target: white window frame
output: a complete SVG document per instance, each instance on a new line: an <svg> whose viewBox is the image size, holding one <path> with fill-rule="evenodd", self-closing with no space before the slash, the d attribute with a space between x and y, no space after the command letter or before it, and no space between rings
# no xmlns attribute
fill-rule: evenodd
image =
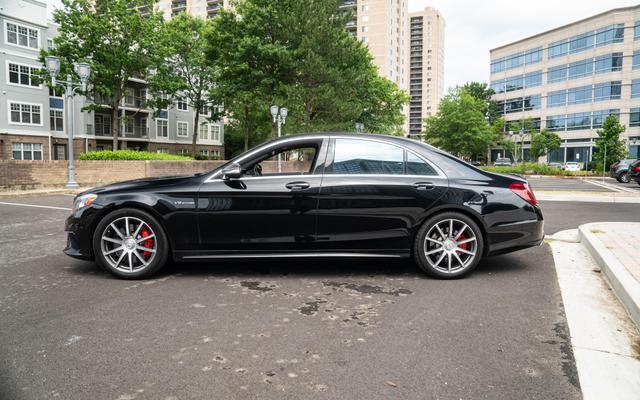
<svg viewBox="0 0 640 400"><path fill-rule="evenodd" d="M20 83L16 83L10 82L10 64L18 65L18 67L29 67L30 69L29 73L30 77L30 82L33 76L31 69L40 69L41 67L36 65L23 63L9 60L6 60L6 81L7 85L38 90L42 89L42 83L38 84L38 86L26 85ZM19 77L20 82L20 70L18 71Z"/></svg>
<svg viewBox="0 0 640 400"><path fill-rule="evenodd" d="M49 118L51 119L51 114L54 113L54 114L59 112L61 114L62 124L62 129L58 130L53 128L55 127L50 124L50 130L53 132L64 132L65 120L65 116L64 109L50 108L50 114ZM58 118L57 116L54 116L54 120Z"/></svg>
<svg viewBox="0 0 640 400"><path fill-rule="evenodd" d="M33 126L43 126L43 113L44 109L43 104L39 103L33 103L17 101L11 100L7 100L7 109L8 123L12 125ZM13 122L11 119L11 104L27 105L32 106L40 106L40 123L38 124L33 123ZM34 114L31 110L29 114ZM19 112L22 113L22 110Z"/></svg>
<svg viewBox="0 0 640 400"><path fill-rule="evenodd" d="M204 123L200 125L200 126L198 134L200 140L210 140L210 131L211 133L210 125L212 124ZM206 137L202 134L206 133Z"/></svg>
<svg viewBox="0 0 640 400"><path fill-rule="evenodd" d="M184 99L181 98L176 101L176 109L179 111L184 112L188 111L188 102ZM185 104L185 108L184 109L179 106L183 103Z"/></svg>
<svg viewBox="0 0 640 400"><path fill-rule="evenodd" d="M13 142L11 148L11 154L12 160L27 161L44 161L44 146L40 143L33 143ZM24 155L25 152L24 147L25 144L31 144L31 160L25 160ZM17 159L13 158L13 152L15 151L13 147L19 143L20 147L21 158ZM35 150L35 146L40 146L39 153L40 151L40 160L35 160L34 157Z"/></svg>
<svg viewBox="0 0 640 400"><path fill-rule="evenodd" d="M215 142L221 142L221 134L222 130L219 124L211 124L210 131L209 130L211 140ZM214 133L214 131L218 131Z"/></svg>
<svg viewBox="0 0 640 400"><path fill-rule="evenodd" d="M5 20L4 26L5 44L16 47L30 50L35 51L39 51L41 47L41 31L37 28L10 20ZM19 44L19 40L18 38L19 34L17 31L17 43L12 43L8 41L9 34L8 25L10 24L14 25L18 28L22 27L27 29L27 41L29 42L29 37L30 30L37 31L37 47L35 48L28 45L26 46Z"/></svg>
<svg viewBox="0 0 640 400"><path fill-rule="evenodd" d="M156 120L156 137L159 138L169 138L169 124L168 119L159 118L157 119ZM166 135L160 135L161 130L159 128L159 122L164 122L164 126L166 129Z"/></svg>
<svg viewBox="0 0 640 400"><path fill-rule="evenodd" d="M176 126L177 130L176 131L176 137L188 137L189 135L189 122L185 121L176 121L177 125ZM185 132L187 133L185 135L181 135L180 132L180 126L186 126Z"/></svg>

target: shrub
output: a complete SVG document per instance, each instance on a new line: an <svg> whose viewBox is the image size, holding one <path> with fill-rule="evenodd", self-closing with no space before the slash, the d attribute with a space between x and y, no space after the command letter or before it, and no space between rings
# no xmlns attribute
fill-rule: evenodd
<svg viewBox="0 0 640 400"><path fill-rule="evenodd" d="M192 158L187 156L183 156L164 153L156 153L144 151L128 150L104 150L102 151L94 151L80 154L80 160L184 160L192 160Z"/></svg>
<svg viewBox="0 0 640 400"><path fill-rule="evenodd" d="M524 162L526 163L521 163L511 166L484 166L479 168L492 172L503 173L547 175L572 176L584 176L591 175L592 171L576 171L578 172L565 171L561 169L549 166L545 164L534 163Z"/></svg>

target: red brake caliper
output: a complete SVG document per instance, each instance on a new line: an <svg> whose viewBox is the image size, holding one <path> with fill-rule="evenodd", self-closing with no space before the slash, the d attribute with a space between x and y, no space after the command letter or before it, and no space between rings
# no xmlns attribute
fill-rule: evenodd
<svg viewBox="0 0 640 400"><path fill-rule="evenodd" d="M464 250L468 250L468 247L469 243L464 243L459 245L458 246L458 247ZM457 240L458 241L462 241L466 239L465 235L463 234L461 234Z"/></svg>
<svg viewBox="0 0 640 400"><path fill-rule="evenodd" d="M154 243L154 239L152 238L148 238L150 239L146 239L143 243L143 247L149 248L153 248ZM144 238L150 235L150 234L149 230L145 227L144 226L141 230L141 236ZM143 256L145 259L149 259L152 253L148 251L143 251Z"/></svg>

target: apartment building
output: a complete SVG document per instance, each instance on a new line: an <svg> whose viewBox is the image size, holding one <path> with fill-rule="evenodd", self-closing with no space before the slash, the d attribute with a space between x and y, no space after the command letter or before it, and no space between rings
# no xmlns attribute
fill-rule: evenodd
<svg viewBox="0 0 640 400"><path fill-rule="evenodd" d="M525 118L533 120L534 129L544 129L558 133L562 140L562 147L547 156L547 162L578 162L584 165L591 160L595 145L596 132L608 115L615 115L627 128L623 138L627 143L631 157L638 157L638 148L640 144L640 6L613 9L491 50L491 85L496 93L494 99L499 102L505 120L517 124ZM522 139L524 159L529 159L530 138L525 131ZM491 160L495 158L504 151L496 148L491 150Z"/></svg>
<svg viewBox="0 0 640 400"><path fill-rule="evenodd" d="M36 80L34 72L41 67L38 58L39 50L53 45L53 39L57 34L57 28L55 24L47 20L47 4L38 0L22 0L18 2L0 2L0 22L2 29L0 44L0 85L0 159L33 160L47 160L66 159L68 153L67 144L66 107L73 106L74 154L95 150L112 149L112 127L109 113L81 111L88 100L76 95L73 105L67 105L61 88L51 89ZM194 112L185 102L178 102L166 110L161 110L156 118L152 110L145 105L149 95L146 84L143 80L132 78L128 83L126 95L118 109L123 117L118 147L167 153L186 154L191 152ZM199 127L198 150L202 155L224 157L224 127L222 122L210 123L206 122Z"/></svg>
<svg viewBox="0 0 640 400"><path fill-rule="evenodd" d="M347 30L368 46L380 75L389 79L403 89L407 88L406 42L407 30L408 0L343 0L340 6L340 10L350 10L353 17L346 25Z"/></svg>
<svg viewBox="0 0 640 400"><path fill-rule="evenodd" d="M192 15L199 16L206 18L211 18L218 14L220 10L229 7L230 0L159 0L157 4L157 9L163 12L164 16L168 19L182 12L186 12Z"/></svg>
<svg viewBox="0 0 640 400"><path fill-rule="evenodd" d="M409 108L409 125L408 132L409 136L419 135L423 130L423 123L424 119L437 113L439 103L444 93L444 52L445 20L437 9L427 6L424 10L409 13L409 94L411 98Z"/></svg>

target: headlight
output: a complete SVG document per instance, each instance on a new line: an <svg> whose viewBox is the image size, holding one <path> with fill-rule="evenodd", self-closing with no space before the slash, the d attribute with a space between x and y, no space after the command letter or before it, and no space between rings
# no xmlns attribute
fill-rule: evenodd
<svg viewBox="0 0 640 400"><path fill-rule="evenodd" d="M74 212L79 210L87 206L88 206L94 202L98 196L95 194L87 194L80 196L76 197L74 201L73 210Z"/></svg>

